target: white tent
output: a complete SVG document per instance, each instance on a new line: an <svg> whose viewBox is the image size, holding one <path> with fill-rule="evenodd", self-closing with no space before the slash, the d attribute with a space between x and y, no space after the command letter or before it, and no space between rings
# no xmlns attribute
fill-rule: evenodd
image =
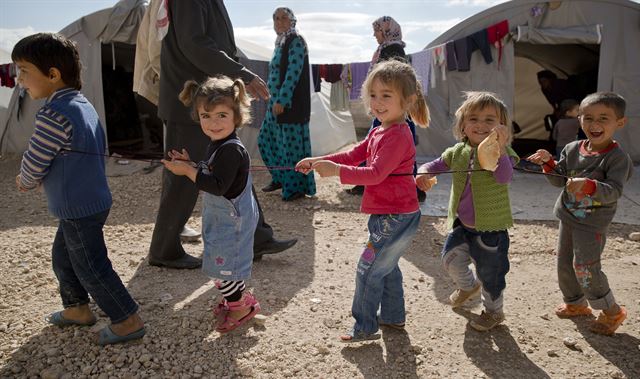
<svg viewBox="0 0 640 379"><path fill-rule="evenodd" d="M121 0L112 7L84 16L64 28L59 32L77 43L83 68L82 75L83 86L82 91L95 107L106 130L119 126L108 124L105 112L105 102L103 88L102 66L106 63L111 63L115 68L116 62L130 72L133 70L133 57L138 27L147 5L145 0ZM356 140L353 122L348 112L333 112L328 107L328 93L326 86L324 91L312 95L312 112L310 125L313 154L323 154L333 151ZM20 96L21 91L17 88L13 91L5 118L0 119L0 154L9 153L22 153L27 147L28 140L33 131L35 115L44 101L33 101L27 96ZM271 51L246 41L237 41L242 55L250 59L270 60ZM253 157L258 157L256 138L258 130L251 128L243 128L241 135Z"/></svg>
<svg viewBox="0 0 640 379"><path fill-rule="evenodd" d="M543 119L552 109L542 94L535 73L543 69L553 70L561 79L593 70L598 91L613 91L621 94L627 101L628 126L616 133L616 139L635 162L640 162L640 73L640 51L637 46L640 39L640 4L625 0L571 0L544 2L533 0L517 0L500 4L468 18L444 33L428 45L426 49L468 36L503 20L509 21L511 36L506 39L502 54L502 59L498 67L498 50L492 45L493 63L486 64L478 50L471 55L471 70L466 72L446 71L446 81L436 72L436 87L429 90L428 101L432 116L432 123L430 129L419 129L420 142L418 153L422 155L438 155L455 141L451 131L455 111L462 101L462 91L487 90L495 92L504 100L522 131L515 135L514 147L518 140L534 142L548 139L549 132L544 129Z"/></svg>

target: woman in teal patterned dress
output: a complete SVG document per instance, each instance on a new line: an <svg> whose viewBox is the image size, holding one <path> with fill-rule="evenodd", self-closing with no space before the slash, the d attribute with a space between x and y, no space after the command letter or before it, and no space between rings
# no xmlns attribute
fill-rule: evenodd
<svg viewBox="0 0 640 379"><path fill-rule="evenodd" d="M316 191L313 175L305 175L292 170L279 170L280 167L294 167L297 162L312 155L311 150L309 129L310 109L310 77L307 45L296 29L296 19L290 8L280 7L273 14L274 28L277 34L274 54L269 66L268 86L271 97L258 139L258 145L264 164L275 169L270 170L272 182L261 190L269 192L282 188L282 200L289 201L303 198L307 195L314 195Z"/></svg>

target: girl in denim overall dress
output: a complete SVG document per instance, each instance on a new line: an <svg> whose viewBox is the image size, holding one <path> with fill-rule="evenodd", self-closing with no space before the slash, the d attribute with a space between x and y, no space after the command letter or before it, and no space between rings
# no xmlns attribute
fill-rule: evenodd
<svg viewBox="0 0 640 379"><path fill-rule="evenodd" d="M466 92L466 99L456 112L456 121L453 127L454 135L460 142L444 151L441 157L421 166L417 172L436 172L453 170L452 184L447 223L449 231L441 255L443 266L458 288L449 297L452 308L458 308L469 299L480 292L485 310L477 317L472 317L469 322L470 326L479 331L486 331L495 327L504 321L503 304L503 292L506 286L505 278L510 268L508 259L509 237L507 229L513 225L509 194L509 187L513 172L513 165L518 162L518 156L509 145L512 137L507 107L495 94L487 92ZM494 172L481 169L478 156L478 145L495 130L500 153ZM416 183L423 191L430 191L432 184L430 174L418 175ZM476 274L470 268L471 263L475 264Z"/></svg>
<svg viewBox="0 0 640 379"><path fill-rule="evenodd" d="M180 97L184 104L192 107L192 118L199 122L205 135L211 139L207 153L210 158L197 164L192 162L186 150L169 152L169 160L163 160L165 167L174 174L186 176L203 192L203 211L202 228L204 244L203 271L213 279L223 298L214 311L216 318L216 330L222 333L228 332L252 319L260 310L260 305L252 294L245 291L245 280L250 279L253 254L254 232L258 222L258 207L252 192L252 178L249 171L250 161L248 153L237 136L235 130L250 121L250 99L241 80L232 80L226 77L207 78L202 84L191 81L186 82Z"/></svg>
<svg viewBox="0 0 640 379"><path fill-rule="evenodd" d="M408 113L418 125L428 125L428 111L421 87L411 66L402 62L392 60L379 63L371 70L363 86L362 94L365 104L372 114L382 122L380 126L371 130L365 140L349 151L320 157L302 159L295 167L304 174L316 170L320 176L339 176L342 184L365 185L361 208L362 212L371 214L368 224L369 240L357 264L356 287L352 307L352 314L355 319L354 327L339 338L344 342L354 342L379 338L378 326L386 326L398 329L404 328L406 314L403 294L402 275L398 263L418 228L420 213L413 173L415 158L415 147L412 134L405 120ZM363 162L367 162L364 167L357 167Z"/></svg>

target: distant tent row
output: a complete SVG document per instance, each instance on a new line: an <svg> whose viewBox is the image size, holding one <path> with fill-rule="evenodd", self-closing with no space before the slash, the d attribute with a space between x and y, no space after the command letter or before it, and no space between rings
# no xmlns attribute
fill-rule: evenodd
<svg viewBox="0 0 640 379"><path fill-rule="evenodd" d="M438 75L435 88L429 89L428 100L432 118L431 128L418 130L420 141L417 154L432 156L440 154L444 148L454 143L451 127L455 111L462 102L463 91L486 90L499 94L510 108L513 119L522 130L515 135L514 148L520 147L523 152L542 146L549 134L544 125L544 116L553 110L541 92L535 73L546 68L562 78L589 73L597 76L597 91L615 91L626 98L628 125L616 134L616 138L636 163L640 162L640 47L640 4L625 0L571 0L542 2L534 0L517 0L500 4L468 18L444 33L428 45L427 49L470 35L503 20L508 20L512 34L505 42L499 67L497 48L491 47L494 61L487 65L478 51L471 56L471 71L448 71L444 82Z"/></svg>
<svg viewBox="0 0 640 379"><path fill-rule="evenodd" d="M451 130L455 111L462 101L463 91L486 90L495 92L503 98L520 130L515 136L514 147L521 154L541 146L549 139L549 131L544 128L544 116L553 110L540 90L535 73L544 69L551 70L562 78L583 75L597 75L597 90L618 92L627 99L628 126L617 133L616 138L636 163L640 161L640 31L640 4L625 0L571 0L542 2L534 0L515 0L498 5L470 17L444 33L428 45L427 49L464 37L504 20L509 22L511 33L504 41L500 63L497 58L498 50L492 46L493 62L487 65L478 51L471 55L470 71L448 71L445 80L439 75L430 75L436 87L429 89L427 99L431 112L432 121L430 128L417 130L420 143L417 147L419 156L436 156L455 142ZM96 107L110 138L140 139L145 144L149 136L124 133L121 122L150 122L149 117L130 117L112 124L106 114L113 101L127 98L120 107L133 103L133 94L127 90L114 100L104 94L118 79L128 90L127 77L132 71L137 28L146 7L144 0L122 0L114 6L83 17L60 31L79 44L83 66L83 91ZM352 109L355 113L330 111L328 101L327 90L312 94L311 141L313 154L325 154L355 141L354 118L358 124L367 124L368 120L361 111ZM11 98L5 122L0 118L0 153L23 151L33 128L34 115L41 103L27 98L20 101L17 89ZM238 40L240 54L255 60L269 60L271 52L256 45ZM257 129L244 128L241 137L254 157L258 156L256 143ZM112 78L116 70L123 70L125 76ZM18 104L22 110L18 118Z"/></svg>
<svg viewBox="0 0 640 379"><path fill-rule="evenodd" d="M82 76L83 85L82 91L95 107L106 130L111 151L121 151L122 147L134 148L133 153L159 153L163 148L149 131L149 124L161 126L155 111L144 114L142 105L136 100L132 91L132 80L137 32L148 2L141 0L122 0L113 6L82 17L59 32L77 43L83 67ZM349 111L331 111L329 105L329 88L324 86L322 92L312 92L312 100L310 129L313 153L318 155L332 152L345 145L357 141L352 119ZM16 87L9 102L4 118L0 118L0 153L21 153L26 150L28 141L33 131L36 111L43 105L43 100L33 101ZM246 41L237 40L240 56L247 59L269 61L272 52ZM259 157L257 146L257 129L246 127L240 130L240 134L252 157Z"/></svg>

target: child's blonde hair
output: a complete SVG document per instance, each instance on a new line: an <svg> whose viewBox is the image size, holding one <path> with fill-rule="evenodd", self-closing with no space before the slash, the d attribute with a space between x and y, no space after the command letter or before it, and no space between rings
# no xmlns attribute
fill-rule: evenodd
<svg viewBox="0 0 640 379"><path fill-rule="evenodd" d="M509 135L507 143L510 144L512 140L512 134L511 123L506 105L495 93L483 91L469 91L464 93L465 100L456 111L455 114L456 119L453 128L453 136L459 141L467 141L467 137L464 133L464 122L469 113L491 107L496 109L500 124L505 125L507 128Z"/></svg>
<svg viewBox="0 0 640 379"><path fill-rule="evenodd" d="M414 122L422 127L426 128L429 124L430 119L429 112L423 93L422 87L416 76L415 72L409 64L395 60L388 60L375 65L368 75L362 86L362 90L361 95L365 106L368 111L371 111L369 94L374 80L378 80L384 84L394 89L400 94L402 107L406 109ZM416 95L416 100L410 104L413 95Z"/></svg>
<svg viewBox="0 0 640 379"><path fill-rule="evenodd" d="M195 122L199 122L198 108L201 104L207 111L219 104L224 104L233 109L234 115L235 128L238 128L245 124L251 122L251 113L250 104L252 99L246 91L243 81L239 79L233 80L225 76L220 76L216 77L210 77L206 79L200 84L193 80L185 82L183 90L178 96L185 106L191 106L191 117Z"/></svg>

